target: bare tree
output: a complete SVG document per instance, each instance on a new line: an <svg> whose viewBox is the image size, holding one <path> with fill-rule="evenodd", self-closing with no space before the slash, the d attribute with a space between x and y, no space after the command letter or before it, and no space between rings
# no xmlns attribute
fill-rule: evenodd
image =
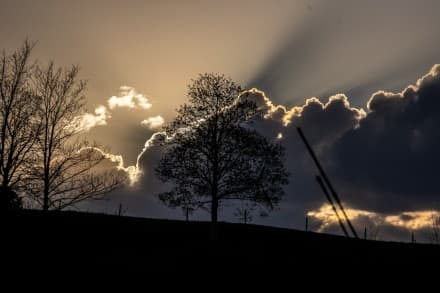
<svg viewBox="0 0 440 293"><path fill-rule="evenodd" d="M164 129L168 137L173 137L156 169L156 174L162 182L174 183L175 187L171 191L160 194L159 198L166 204L172 207L181 206L183 202L191 201L192 206L210 211L211 217L211 238L217 238L218 209L226 200L238 200L254 202L270 209L274 208L280 200L283 194L282 185L287 184L288 174L283 165L284 148L280 145L271 142L247 126L252 120L262 116L261 112L254 101L243 99L237 100L242 91L241 87L228 78L215 74L203 74L190 85L188 95L190 103L182 105L178 110L178 116Z"/></svg>
<svg viewBox="0 0 440 293"><path fill-rule="evenodd" d="M246 203L242 203L240 207L237 207L234 213L234 215L241 223L246 224L252 221L253 219L253 211L254 213L256 206L254 205L256 204L244 202Z"/></svg>
<svg viewBox="0 0 440 293"><path fill-rule="evenodd" d="M86 83L78 78L79 66L73 66L67 69L55 68L52 61L46 68L36 67L33 78L34 94L41 101L40 106L36 114L38 120L41 124L41 132L36 141L34 157L28 182L28 190L34 200L38 202L44 210L53 209L62 209L76 204L87 199L98 199L113 190L120 187L126 179L124 175L114 169L109 171L103 171L106 157L96 149L101 147L94 143L92 144L81 138L82 131L80 118L84 111L86 101L84 94Z"/></svg>
<svg viewBox="0 0 440 293"><path fill-rule="evenodd" d="M21 192L22 180L25 175L25 166L31 154L37 136L39 132L39 122L35 120L34 115L38 99L33 97L30 85L30 79L34 65L29 64L29 60L34 44L26 40L22 46L9 56L4 51L0 61L0 174L1 178L0 187L0 204L2 209L21 208L21 201L16 192Z"/></svg>
<svg viewBox="0 0 440 293"><path fill-rule="evenodd" d="M380 216L377 216L370 219L370 222L367 228L368 233L367 234L367 238L371 240L379 240L379 235L383 226L384 226L384 218Z"/></svg>

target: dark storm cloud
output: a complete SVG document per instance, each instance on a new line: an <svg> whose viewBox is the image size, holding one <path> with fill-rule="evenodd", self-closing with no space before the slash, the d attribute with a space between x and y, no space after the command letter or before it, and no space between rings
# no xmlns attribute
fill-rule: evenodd
<svg viewBox="0 0 440 293"><path fill-rule="evenodd" d="M296 128L301 127L312 145L319 155L323 155L329 146L347 131L358 126L359 122L365 115L364 111L351 107L346 96L340 95L332 96L324 103L316 98L308 98L303 105L287 109L283 106L275 106L263 92L252 89L248 98L256 101L259 106L267 111L266 119L260 120L253 125L258 131L267 137L276 140L278 133L282 134L281 142L286 148L286 166L291 174L291 182L286 188L286 197L280 208L290 210L294 205L302 218L309 210L318 208L323 202L324 197L315 180L317 171L303 143L299 138Z"/></svg>
<svg viewBox="0 0 440 293"><path fill-rule="evenodd" d="M321 191L315 180L315 176L318 172L297 132L297 127L300 127L304 132L312 146L320 157L324 157L328 147L348 130L354 128L358 125L359 121L366 114L362 111L351 107L346 97L342 95L330 97L326 104L315 98L308 99L305 104L299 109L295 109L293 115L288 119L288 123L282 131L283 137L282 142L286 148L287 152L287 159L286 163L292 175L291 182L287 188L286 200L292 203L303 207L305 213L310 210L319 207L325 200L324 196Z"/></svg>
<svg viewBox="0 0 440 293"><path fill-rule="evenodd" d="M369 114L360 121L359 127L348 131L333 147L331 154L335 172L348 193L353 194L347 200L351 205L383 212L389 212L435 208L440 202L440 187L438 183L440 160L440 65L435 65L429 73L419 80L415 86L410 86L400 93L376 92L371 98L368 104Z"/></svg>
<svg viewBox="0 0 440 293"><path fill-rule="evenodd" d="M256 128L269 137L275 138L279 132L283 134L282 141L288 151L286 163L292 175L291 184L286 188L287 194L285 204L302 206L305 211L318 208L324 202L324 196L314 180L317 171L296 131L296 127L301 127L323 163L341 195L342 199L348 206L373 212L392 213L408 211L432 210L438 208L440 188L437 183L438 171L440 164L440 102L440 66L436 65L413 86L408 86L402 93L377 92L372 95L367 105L367 114L361 109L351 107L347 98L343 95L332 96L325 105L316 98L307 99L303 106L287 109L282 106L274 106L267 97L261 98L256 97L260 104L263 100L271 117L256 124Z"/></svg>
<svg viewBox="0 0 440 293"><path fill-rule="evenodd" d="M328 144L338 139L344 132L357 126L359 122L365 115L365 111L350 107L348 99L345 95L340 94L335 96L330 97L327 103L323 104L320 100L313 98L307 100L301 111L300 116L294 116L290 118L290 121L286 128L286 132L295 132L295 127L301 127L306 131L309 138L316 144Z"/></svg>
<svg viewBox="0 0 440 293"><path fill-rule="evenodd" d="M430 211L438 209L440 188L436 183L440 161L440 135L438 131L440 124L440 65L435 65L429 73L400 93L392 93L380 91L373 94L366 106L367 112L350 106L348 98L343 95L337 95L329 98L326 104L315 98L307 99L303 106L287 109L283 106L276 106L261 92L256 90L248 97L253 99L268 112L267 119L255 123L255 128L268 137L274 139L282 132L282 142L287 150L286 164L292 175L290 184L286 189L286 196L280 210L287 218L290 226L295 221L302 228L303 217L308 211L317 210L325 203L325 199L314 178L317 170L296 131L296 127L301 127L327 170L343 200L349 208L361 210L373 214L379 213L383 217L394 214L400 222L408 222L413 216L401 213L407 211ZM397 237L405 234L410 226L396 227L394 222L383 224L388 232ZM296 215L287 215L286 210L295 211ZM415 222L421 222L419 215Z"/></svg>

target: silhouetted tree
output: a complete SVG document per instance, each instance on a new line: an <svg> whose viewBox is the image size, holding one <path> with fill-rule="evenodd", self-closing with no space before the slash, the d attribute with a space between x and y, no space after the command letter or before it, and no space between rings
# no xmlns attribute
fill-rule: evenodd
<svg viewBox="0 0 440 293"><path fill-rule="evenodd" d="M381 217L374 217L376 218L372 218L370 223L367 228L367 233L368 231L367 238L367 239L374 240L379 240L379 235L384 225L384 219Z"/></svg>
<svg viewBox="0 0 440 293"><path fill-rule="evenodd" d="M284 148L280 144L273 143L249 127L249 123L254 119L261 118L263 113L259 109L254 101L238 98L243 89L229 78L215 74L203 74L189 85L188 97L190 103L182 105L177 111L179 115L165 128L165 132L170 139L166 149L155 171L160 181L173 183L175 187L171 191L159 194L160 200L170 207L179 207L190 202L193 207L208 210L211 215L212 238L217 238L218 211L223 202L229 200L251 201L272 210L279 202L283 194L282 184L288 184L288 174L283 165Z"/></svg>
<svg viewBox="0 0 440 293"><path fill-rule="evenodd" d="M252 221L253 219L253 211L254 213L256 207L255 206L252 202L252 204L245 203L238 207L237 207L234 213L234 216L242 223L246 224Z"/></svg>
<svg viewBox="0 0 440 293"><path fill-rule="evenodd" d="M44 210L53 209L62 209L88 199L97 199L122 185L126 179L124 175L116 170L104 171L102 164L106 158L101 152L95 150L100 147L95 143L91 144L78 136L84 131L81 118L84 113L85 101L84 91L87 83L78 79L78 66L73 66L64 70L55 68L52 62L46 68L36 67L33 77L34 94L40 102L39 107L35 114L36 118L41 124L41 132L36 141L34 155L27 184L29 193L41 206Z"/></svg>
<svg viewBox="0 0 440 293"><path fill-rule="evenodd" d="M22 46L10 55L3 54L0 61L0 174L1 178L0 187L0 201L1 209L13 209L21 207L21 200L17 195L23 186L22 181L26 170L25 166L32 153L32 149L39 131L39 124L33 117L38 100L33 98L30 82L33 66L29 62L29 58L34 44L26 40Z"/></svg>
<svg viewBox="0 0 440 293"><path fill-rule="evenodd" d="M186 222L187 221L189 221L189 217L197 208L197 206L193 200L190 194L186 193L186 195L183 190L179 199L179 205L182 210L184 214Z"/></svg>

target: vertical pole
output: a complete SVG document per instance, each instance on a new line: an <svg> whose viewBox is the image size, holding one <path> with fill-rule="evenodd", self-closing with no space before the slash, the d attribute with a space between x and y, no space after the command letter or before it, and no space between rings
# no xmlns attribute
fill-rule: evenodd
<svg viewBox="0 0 440 293"><path fill-rule="evenodd" d="M365 226L364 231L364 240L367 240L367 229Z"/></svg>
<svg viewBox="0 0 440 293"><path fill-rule="evenodd" d="M305 221L305 231L308 232L308 217L306 214Z"/></svg>
<svg viewBox="0 0 440 293"><path fill-rule="evenodd" d="M118 212L118 216L121 216L122 214L122 204L119 204Z"/></svg>

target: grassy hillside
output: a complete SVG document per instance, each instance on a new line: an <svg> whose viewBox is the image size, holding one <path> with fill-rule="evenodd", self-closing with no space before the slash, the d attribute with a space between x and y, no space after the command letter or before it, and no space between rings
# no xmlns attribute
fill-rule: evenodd
<svg viewBox="0 0 440 293"><path fill-rule="evenodd" d="M148 271L167 271L193 269L199 270L227 268L232 271L243 272L267 270L284 270L289 267L313 270L322 267L379 267L420 266L426 264L440 264L440 247L434 245L399 243L348 239L344 237L263 226L220 223L220 241L214 243L209 240L209 222L190 222L150 219L72 212L55 212L23 211L2 216L3 238L5 244L6 264L21 267L35 267L42 263L46 265L61 266L87 265L93 267L113 266L117 267L136 268Z"/></svg>

